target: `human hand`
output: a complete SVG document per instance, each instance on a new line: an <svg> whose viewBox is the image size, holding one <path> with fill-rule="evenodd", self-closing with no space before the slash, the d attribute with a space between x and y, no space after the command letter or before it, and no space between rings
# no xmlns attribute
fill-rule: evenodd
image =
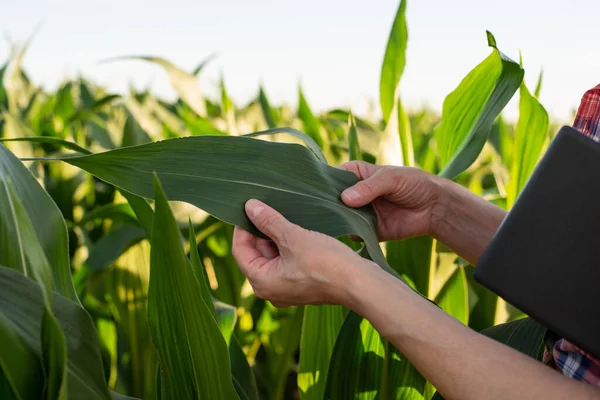
<svg viewBox="0 0 600 400"><path fill-rule="evenodd" d="M432 214L438 200L441 184L440 178L417 168L373 165L362 161L352 161L341 165L338 168L352 172L359 178L360 182L342 192L342 201L347 205L353 207L359 207L372 203L378 218L378 231L379 239L383 241L392 240L398 240L433 233Z"/></svg>
<svg viewBox="0 0 600 400"><path fill-rule="evenodd" d="M377 268L375 264L361 257L346 245L331 237L321 233L307 230L288 221L274 209L257 200L249 200L245 206L246 213L251 221L258 229L272 240L259 238L237 226L234 231L233 242L233 255L241 270L248 279L257 296L270 301L277 307L310 304L344 304L349 296L348 289L359 274L361 268Z"/></svg>

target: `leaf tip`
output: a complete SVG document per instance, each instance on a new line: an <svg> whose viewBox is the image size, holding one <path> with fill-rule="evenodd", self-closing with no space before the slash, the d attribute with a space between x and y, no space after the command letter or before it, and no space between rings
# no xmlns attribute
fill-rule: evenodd
<svg viewBox="0 0 600 400"><path fill-rule="evenodd" d="M522 52L519 48L519 65L522 69L523 65L523 61Z"/></svg>
<svg viewBox="0 0 600 400"><path fill-rule="evenodd" d="M490 31L486 30L487 39L488 43L488 46L492 47L496 49L497 49L497 44L496 40L494 36Z"/></svg>

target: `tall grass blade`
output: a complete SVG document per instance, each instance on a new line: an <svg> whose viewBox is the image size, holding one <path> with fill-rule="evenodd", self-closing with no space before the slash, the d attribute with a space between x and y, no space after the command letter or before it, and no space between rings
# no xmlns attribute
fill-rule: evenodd
<svg viewBox="0 0 600 400"><path fill-rule="evenodd" d="M488 43L493 49L491 54L465 77L456 89L446 97L443 106L441 124L435 129L435 137L437 142L438 150L443 166L440 175L449 178L454 178L467 169L477 158L487 140L493 122L517 90L522 81L524 72L518 63L508 58L497 49L495 39L488 31Z"/></svg>
<svg viewBox="0 0 600 400"><path fill-rule="evenodd" d="M272 108L263 87L260 87L258 99L263 113L264 118L268 128L271 129L276 128L279 124L279 116L274 108Z"/></svg>
<svg viewBox="0 0 600 400"><path fill-rule="evenodd" d="M154 181L156 205L152 238L150 282L148 297L148 323L159 357L164 386L162 390L166 398L193 398L204 397L212 399L234 399L238 397L233 387L228 353L225 341L200 292L200 287L189 262L183 251L178 226L170 210L167 199L156 174Z"/></svg>
<svg viewBox="0 0 600 400"><path fill-rule="evenodd" d="M168 75L170 81L180 98L193 110L201 117L206 117L207 113L205 100L201 93L197 80L195 76L183 70L167 60L159 57L145 56L125 56L111 59L107 61L126 60L143 60L157 64L164 68Z"/></svg>
<svg viewBox="0 0 600 400"><path fill-rule="evenodd" d="M38 399L43 398L42 389L44 386L44 374L42 366L38 357L23 338L18 333L12 322L0 311L0 340L2 344L0 351L0 375L4 374L4 378L9 387L6 393L0 390L0 395L4 398L15 398L20 400L31 399ZM0 383L0 389L4 384Z"/></svg>
<svg viewBox="0 0 600 400"><path fill-rule="evenodd" d="M397 96L397 91L400 80L403 73L406 61L405 55L408 38L408 32L405 14L407 0L401 0L400 4L395 17L389 37L382 66L380 81L380 103L384 122L387 124L391 115Z"/></svg>
<svg viewBox="0 0 600 400"><path fill-rule="evenodd" d="M514 160L511 165L509 183L507 189L507 208L510 209L516 200L519 193L521 192L534 169L541 155L544 143L548 136L549 120L548 114L544 108L535 97L531 95L524 82L520 88L519 117L515 132L515 137Z"/></svg>
<svg viewBox="0 0 600 400"><path fill-rule="evenodd" d="M342 327L332 355L324 398L334 400L348 399L353 398L386 400L390 399L401 400L424 400L423 394L425 389L425 379L398 351L380 337L378 333L367 320L353 312L349 312Z"/></svg>
<svg viewBox="0 0 600 400"><path fill-rule="evenodd" d="M52 269L53 289L74 301L79 302L77 298L71 277L71 270L68 249L68 240L66 226L61 213L52 199L48 194L39 184L31 173L7 148L0 144L0 181L6 181L10 180L13 184L17 195L30 219L40 244Z"/></svg>
<svg viewBox="0 0 600 400"><path fill-rule="evenodd" d="M325 139L321 131L320 121L315 117L306 100L303 93L303 92L300 86L298 90L299 92L298 115L302 121L306 134L312 138L322 150L325 148Z"/></svg>
<svg viewBox="0 0 600 400"><path fill-rule="evenodd" d="M109 399L110 396L102 369L102 363L96 330L88 314L79 305L57 293L53 293L52 300L52 310L65 334L68 358L67 362L68 398L103 399ZM36 355L41 358L43 353L40 335L44 310L44 295L40 286L35 282L12 269L0 266L0 309L6 319L10 321L16 332Z"/></svg>

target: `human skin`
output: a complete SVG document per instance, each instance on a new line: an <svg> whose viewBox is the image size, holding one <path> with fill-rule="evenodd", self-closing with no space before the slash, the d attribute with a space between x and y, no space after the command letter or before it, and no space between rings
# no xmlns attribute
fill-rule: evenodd
<svg viewBox="0 0 600 400"><path fill-rule="evenodd" d="M569 379L558 372L506 346L475 332L418 295L403 282L358 255L338 240L317 232L307 230L289 222L273 208L256 200L246 202L245 210L252 223L271 240L258 238L238 227L234 231L233 253L241 270L245 274L258 297L269 300L277 307L311 304L341 304L369 320L379 333L400 350L446 399L600 399L600 391L590 385ZM371 203L378 217L379 240L395 240L422 235L431 235L474 265L488 245L506 213L500 208L482 199L456 183L414 168L378 166L362 162L351 162L338 167L356 174L360 182L342 193L342 200L347 206L358 207Z"/></svg>

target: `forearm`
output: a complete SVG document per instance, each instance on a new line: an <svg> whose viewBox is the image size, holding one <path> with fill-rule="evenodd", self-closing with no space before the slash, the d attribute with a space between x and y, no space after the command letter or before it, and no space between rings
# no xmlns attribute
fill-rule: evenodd
<svg viewBox="0 0 600 400"><path fill-rule="evenodd" d="M378 331L405 355L426 378L449 400L490 399L598 399L600 392L588 385L570 380L546 366L512 349L473 331L413 292L405 284L372 265L366 265L359 273L353 274L354 284L346 301L346 306L368 319Z"/></svg>
<svg viewBox="0 0 600 400"><path fill-rule="evenodd" d="M450 248L460 256L474 265L490 242L506 214L504 210L497 206L472 193L467 189L451 181L441 180L439 184L439 200L432 209L431 222L432 236Z"/></svg>

